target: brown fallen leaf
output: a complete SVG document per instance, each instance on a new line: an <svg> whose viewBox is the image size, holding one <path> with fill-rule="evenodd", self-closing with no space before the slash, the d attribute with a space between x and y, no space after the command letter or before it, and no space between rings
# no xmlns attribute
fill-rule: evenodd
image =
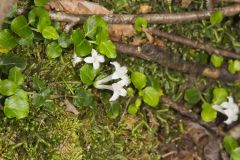
<svg viewBox="0 0 240 160"><path fill-rule="evenodd" d="M148 29L143 29L143 31L146 35L147 40L148 38L149 43L153 43L154 39L151 33Z"/></svg>
<svg viewBox="0 0 240 160"><path fill-rule="evenodd" d="M96 3L90 2L83 0L53 0L47 4L46 8L51 9L53 9L57 11L60 11L73 14L107 14L111 14L113 13L104 7Z"/></svg>
<svg viewBox="0 0 240 160"><path fill-rule="evenodd" d="M132 42L129 43L135 46L139 46L143 44L144 43L145 43L144 39L142 39L138 37L134 37Z"/></svg>
<svg viewBox="0 0 240 160"><path fill-rule="evenodd" d="M187 8L192 2L192 0L183 0L181 1L181 5L183 8Z"/></svg>
<svg viewBox="0 0 240 160"><path fill-rule="evenodd" d="M66 100L65 98L64 103L66 106L66 107L65 111L70 112L76 115L80 114L79 113L79 112L71 102L67 99Z"/></svg>
<svg viewBox="0 0 240 160"><path fill-rule="evenodd" d="M166 46L165 42L159 39L154 39L154 40L153 44L158 46L162 48L165 48Z"/></svg>
<svg viewBox="0 0 240 160"><path fill-rule="evenodd" d="M122 24L109 24L109 34L110 38L114 41L118 41L122 40L123 37L130 37L134 35L135 31L134 27L132 26L134 25Z"/></svg>
<svg viewBox="0 0 240 160"><path fill-rule="evenodd" d="M143 14L150 13L152 10L152 6L151 6L148 4L141 4L138 12Z"/></svg>

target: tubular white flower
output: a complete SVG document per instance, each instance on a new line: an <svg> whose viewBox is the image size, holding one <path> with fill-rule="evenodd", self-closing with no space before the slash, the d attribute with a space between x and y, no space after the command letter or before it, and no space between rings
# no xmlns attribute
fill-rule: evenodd
<svg viewBox="0 0 240 160"><path fill-rule="evenodd" d="M117 62L110 62L113 66L114 64L115 70L115 71L112 75L112 79L117 79L121 78L126 75L128 71L126 66L121 67L119 63Z"/></svg>
<svg viewBox="0 0 240 160"><path fill-rule="evenodd" d="M92 49L91 54L91 56L85 58L84 61L87 63L92 63L93 64L93 68L96 70L97 68L98 70L100 66L100 62L101 63L105 62L104 56L100 55L98 55L97 51L94 49Z"/></svg>
<svg viewBox="0 0 240 160"><path fill-rule="evenodd" d="M112 97L108 100L110 101L114 101L118 99L120 97L118 96L123 96L123 97L127 95L127 91L123 88L124 86L121 82L120 84L121 81L118 82L113 84L112 85L113 94Z"/></svg>
<svg viewBox="0 0 240 160"><path fill-rule="evenodd" d="M72 63L74 67L79 63L82 62L82 58L78 57L74 52L72 59Z"/></svg>
<svg viewBox="0 0 240 160"><path fill-rule="evenodd" d="M225 123L229 125L230 124L233 122L237 121L238 119L239 108L236 103L234 103L233 97L229 96L228 98L228 102L223 102L222 104L218 105L213 105L213 108L217 111L227 116L228 117L226 121L224 121Z"/></svg>

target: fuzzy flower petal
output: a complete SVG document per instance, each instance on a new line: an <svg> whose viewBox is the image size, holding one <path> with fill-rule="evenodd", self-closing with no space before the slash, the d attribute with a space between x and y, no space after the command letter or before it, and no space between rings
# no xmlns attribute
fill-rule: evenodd
<svg viewBox="0 0 240 160"><path fill-rule="evenodd" d="M78 63L82 62L82 58L79 57L75 54L73 54L72 61L73 66L75 67Z"/></svg>
<svg viewBox="0 0 240 160"><path fill-rule="evenodd" d="M112 85L113 95L110 99L109 101L114 101L118 99L120 97L118 96L123 96L123 97L127 95L127 91L124 89L122 84L118 82L113 84Z"/></svg>
<svg viewBox="0 0 240 160"><path fill-rule="evenodd" d="M217 111L227 116L227 120L225 121L224 122L229 125L230 124L233 122L237 121L238 119L239 108L236 103L234 103L233 97L229 96L228 98L228 102L223 102L222 104L218 105L213 105L213 108Z"/></svg>
<svg viewBox="0 0 240 160"><path fill-rule="evenodd" d="M112 79L117 79L121 78L126 75L128 70L127 71L127 67L123 66L122 68L118 62L111 62L112 66L113 64L115 68L115 71L112 75Z"/></svg>
<svg viewBox="0 0 240 160"><path fill-rule="evenodd" d="M104 56L100 55L98 55L97 51L93 49L91 53L91 56L85 58L84 61L87 63L92 63L93 64L93 68L96 70L97 68L98 70L100 66L100 62L101 63L105 62Z"/></svg>

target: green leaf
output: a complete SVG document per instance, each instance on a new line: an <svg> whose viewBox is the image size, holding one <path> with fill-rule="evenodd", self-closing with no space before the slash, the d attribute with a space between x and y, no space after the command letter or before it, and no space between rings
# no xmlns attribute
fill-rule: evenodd
<svg viewBox="0 0 240 160"><path fill-rule="evenodd" d="M112 119L116 119L119 115L120 111L120 107L121 108L119 103L116 101L113 102L112 101L107 109L107 114L108 118Z"/></svg>
<svg viewBox="0 0 240 160"><path fill-rule="evenodd" d="M8 79L14 82L18 85L19 85L23 84L24 80L24 76L21 71L21 69L17 67L12 67L14 68L11 68L9 72Z"/></svg>
<svg viewBox="0 0 240 160"><path fill-rule="evenodd" d="M47 26L42 30L42 34L45 39L49 39L56 40L59 38L59 35L55 28L51 26Z"/></svg>
<svg viewBox="0 0 240 160"><path fill-rule="evenodd" d="M96 41L98 45L105 41L108 41L109 40L108 29L106 29L100 28L98 32L97 33L96 37Z"/></svg>
<svg viewBox="0 0 240 160"><path fill-rule="evenodd" d="M51 93L51 90L49 88L45 88L43 91L42 89L40 93L34 93L31 98L31 101L34 106L39 107L45 106L45 107L49 106L49 101L46 101L51 97L49 97Z"/></svg>
<svg viewBox="0 0 240 160"><path fill-rule="evenodd" d="M30 37L33 33L31 29L28 24L27 19L26 20L25 16L19 16L15 18L11 23L11 30L17 34L19 36L23 38L25 38Z"/></svg>
<svg viewBox="0 0 240 160"><path fill-rule="evenodd" d="M80 44L75 45L75 51L78 56L83 57L81 56L86 56L90 54L92 50L92 46L88 40L84 39L79 43Z"/></svg>
<svg viewBox="0 0 240 160"><path fill-rule="evenodd" d="M203 120L203 121L208 122L214 121L217 117L217 112L216 110L212 108L211 104L207 103L205 103L202 105L202 109L201 116Z"/></svg>
<svg viewBox="0 0 240 160"><path fill-rule="evenodd" d="M61 56L62 52L62 48L60 46L57 42L53 42L47 45L47 49L46 54L47 52L47 57L51 59L54 59Z"/></svg>
<svg viewBox="0 0 240 160"><path fill-rule="evenodd" d="M199 89L197 89L193 87L190 88L185 91L184 98L185 101L190 104L193 105L197 104L200 100L200 94L198 90Z"/></svg>
<svg viewBox="0 0 240 160"><path fill-rule="evenodd" d="M10 68L15 67L15 66L21 69L22 70L24 70L26 67L27 63L24 57L22 56L21 56L14 54L8 54L6 55L0 55L0 68L4 73L8 73Z"/></svg>
<svg viewBox="0 0 240 160"><path fill-rule="evenodd" d="M213 25L221 23L223 19L223 13L220 11L216 11L211 15L210 20L211 24Z"/></svg>
<svg viewBox="0 0 240 160"><path fill-rule="evenodd" d="M107 56L109 58L116 58L117 55L116 50L116 46L111 42L113 41L109 40L107 41L101 42L101 43L98 47L100 53Z"/></svg>
<svg viewBox="0 0 240 160"><path fill-rule="evenodd" d="M9 118L14 118L21 119L27 117L29 113L29 109L28 96L26 92L22 90L18 90L16 94L10 97L6 98L4 105L4 114Z"/></svg>
<svg viewBox="0 0 240 160"><path fill-rule="evenodd" d="M135 24L134 25L136 30L139 31L140 31L145 28L147 28L148 24L147 20L146 19L142 17L138 17L137 19L136 17Z"/></svg>
<svg viewBox="0 0 240 160"><path fill-rule="evenodd" d="M152 87L146 87L143 91L143 101L149 105L149 106L156 107L158 105L160 98L159 92Z"/></svg>
<svg viewBox="0 0 240 160"><path fill-rule="evenodd" d="M18 89L18 85L14 82L10 80L7 79L5 80L0 81L0 94L1 94L5 96L10 96L16 93Z"/></svg>
<svg viewBox="0 0 240 160"><path fill-rule="evenodd" d="M5 29L6 30L0 30L0 53L6 53L10 51L12 49L17 46L18 42L18 39L11 34L9 30Z"/></svg>
<svg viewBox="0 0 240 160"><path fill-rule="evenodd" d="M235 61L231 60L230 59L228 66L228 70L229 70L231 74L235 74L235 73L240 71L240 61L238 60L233 60Z"/></svg>
<svg viewBox="0 0 240 160"><path fill-rule="evenodd" d="M130 104L128 108L128 113L132 115L137 115L135 114L139 111L139 107L135 106L135 104Z"/></svg>
<svg viewBox="0 0 240 160"><path fill-rule="evenodd" d="M145 75L139 72L132 72L131 77L131 81L135 87L136 88L139 90L143 89L146 85L147 79Z"/></svg>
<svg viewBox="0 0 240 160"><path fill-rule="evenodd" d="M81 41L85 39L84 34L84 32L82 30L78 29L77 29L73 31L71 35L71 39L74 45L78 45Z"/></svg>
<svg viewBox="0 0 240 160"><path fill-rule="evenodd" d="M211 57L211 62L213 65L213 66L217 67L221 67L222 64L224 60L225 59L221 56L217 56L219 55L212 54Z"/></svg>
<svg viewBox="0 0 240 160"><path fill-rule="evenodd" d="M219 105L223 102L227 100L228 93L226 89L224 88L214 88L213 92L213 96L212 103Z"/></svg>
<svg viewBox="0 0 240 160"><path fill-rule="evenodd" d="M99 16L94 16L96 15L92 16L91 16L84 22L83 27L85 34L85 36L90 38L94 40L96 39L96 37L97 31L99 27L103 28L107 28L108 25L107 24L105 20Z"/></svg>
<svg viewBox="0 0 240 160"><path fill-rule="evenodd" d="M47 12L44 8L40 7L36 7L34 8L29 12L28 17L29 22L32 26L37 27L38 31L41 32L42 32L42 30L46 27L51 25L51 19L50 19L48 11Z"/></svg>
<svg viewBox="0 0 240 160"><path fill-rule="evenodd" d="M33 42L34 34L30 35L30 36L25 38L21 38L19 41L19 45L24 46L29 46L33 45Z"/></svg>
<svg viewBox="0 0 240 160"><path fill-rule="evenodd" d="M236 148L236 149L232 151L231 156L232 160L240 160L240 148Z"/></svg>
<svg viewBox="0 0 240 160"><path fill-rule="evenodd" d="M233 137L229 136L225 136L223 142L225 144L223 144L226 151L230 154L239 146L237 142Z"/></svg>
<svg viewBox="0 0 240 160"><path fill-rule="evenodd" d="M42 91L43 90L47 88L47 87L46 83L42 80L40 79L35 75L33 78L33 86L32 87L36 90Z"/></svg>
<svg viewBox="0 0 240 160"><path fill-rule="evenodd" d="M95 107L96 105L96 100L94 96L88 91L82 88L79 88L76 90L76 94L73 99L73 103L76 107L80 108L85 107Z"/></svg>
<svg viewBox="0 0 240 160"><path fill-rule="evenodd" d="M47 4L48 0L34 0L35 6L43 6Z"/></svg>
<svg viewBox="0 0 240 160"><path fill-rule="evenodd" d="M97 74L92 65L88 64L84 64L81 68L80 71L80 77L83 83L88 84L88 85L92 84L94 79L95 79L96 75Z"/></svg>
<svg viewBox="0 0 240 160"><path fill-rule="evenodd" d="M62 33L59 38L58 41L59 45L63 48L68 48L70 46L71 42L71 40L68 34L64 33Z"/></svg>

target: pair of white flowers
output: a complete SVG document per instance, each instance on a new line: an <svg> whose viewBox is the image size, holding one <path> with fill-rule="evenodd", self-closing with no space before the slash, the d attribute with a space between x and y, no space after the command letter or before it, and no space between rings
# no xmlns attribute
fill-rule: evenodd
<svg viewBox="0 0 240 160"><path fill-rule="evenodd" d="M94 87L100 89L106 89L114 92L113 93L113 94L109 101L113 101L117 100L120 96L125 96L127 95L127 91L123 88L131 83L127 75L127 73L128 71L126 66L119 66L121 65L117 62L110 62L113 66L114 64L115 69L114 73L102 79L95 82ZM91 56L89 57L84 58L84 63L85 62L88 63L93 64L93 68L96 70L99 69L101 63L105 62L104 56L98 54L96 50L93 49L91 53ZM83 59L74 54L72 60L73 66L75 66L79 63L83 61ZM105 84L113 80L118 80L119 78L119 81L110 85Z"/></svg>
<svg viewBox="0 0 240 160"><path fill-rule="evenodd" d="M215 105L214 103L213 107L215 110L227 116L227 120L225 121L224 122L229 125L230 124L233 122L234 122L238 120L239 108L237 104L235 103L234 102L233 98L232 96L228 96L230 97L226 97L228 98L228 102L224 102L219 105Z"/></svg>

